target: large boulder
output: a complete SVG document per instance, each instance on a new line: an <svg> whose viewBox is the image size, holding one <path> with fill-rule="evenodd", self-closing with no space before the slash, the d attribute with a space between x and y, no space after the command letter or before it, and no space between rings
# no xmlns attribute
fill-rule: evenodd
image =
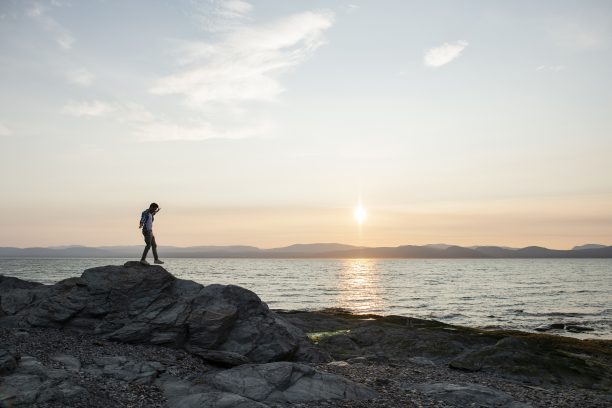
<svg viewBox="0 0 612 408"><path fill-rule="evenodd" d="M82 333L94 334L112 340L131 343L150 343L196 351L203 356L211 356L239 364L251 362L262 363L283 360L300 359L323 362L327 357L315 350L302 331L271 312L255 293L235 285L201 285L192 281L178 279L159 266L143 266L136 262L129 262L122 266L105 266L86 270L81 277L66 279L54 285L38 285L12 278L0 277L0 325L62 328ZM215 350L226 354L207 354L206 350Z"/></svg>

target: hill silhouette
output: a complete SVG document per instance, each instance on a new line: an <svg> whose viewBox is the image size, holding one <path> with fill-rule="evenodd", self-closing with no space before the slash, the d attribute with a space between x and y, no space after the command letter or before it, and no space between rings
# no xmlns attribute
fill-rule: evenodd
<svg viewBox="0 0 612 408"><path fill-rule="evenodd" d="M337 258L423 258L427 259L480 258L612 258L612 246L593 244L579 246L569 250L559 250L536 246L530 246L523 248L512 248L496 246L485 246L463 247L455 245L438 244L428 245L405 245L394 247L363 247L334 243L316 243L314 244L296 244L281 248L263 249L252 246L198 246L186 247L164 246L159 247L159 251L167 258L322 258L330 259ZM15 257L50 258L69 257L92 258L114 258L133 257L140 254L141 245L90 247L71 245L72 246L19 248L13 247L0 247L0 257Z"/></svg>

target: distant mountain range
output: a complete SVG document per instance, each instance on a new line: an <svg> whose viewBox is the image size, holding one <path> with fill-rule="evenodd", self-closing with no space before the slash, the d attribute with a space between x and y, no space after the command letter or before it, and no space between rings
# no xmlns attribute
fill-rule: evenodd
<svg viewBox="0 0 612 408"><path fill-rule="evenodd" d="M429 259L444 258L612 258L612 246L593 244L577 246L570 250L557 250L534 246L522 248L514 248L495 246L479 246L465 247L443 244L417 245L406 245L395 247L362 247L333 243L318 243L316 244L297 244L281 248L263 249L251 246L202 246L184 247L162 246L158 249L163 258L425 258ZM74 246L40 247L26 248L0 247L0 257L69 258L103 258L120 257L137 258L141 253L143 246L112 246L96 247Z"/></svg>

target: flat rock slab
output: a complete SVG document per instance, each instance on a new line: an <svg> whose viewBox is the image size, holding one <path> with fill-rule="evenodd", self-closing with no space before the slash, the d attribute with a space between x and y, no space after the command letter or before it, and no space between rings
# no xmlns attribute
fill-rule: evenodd
<svg viewBox="0 0 612 408"><path fill-rule="evenodd" d="M552 383L577 385L581 387L604 390L612 390L612 373L609 366L593 361L590 356L566 352L556 349L552 349L533 342L510 336L501 339L495 344L462 354L449 362L449 367L466 371L481 371L500 372L503 376L536 384L545 384Z"/></svg>
<svg viewBox="0 0 612 408"><path fill-rule="evenodd" d="M309 366L286 362L273 363L254 365L244 365L218 373L210 378L210 383L216 388L222 391L240 395L258 402L286 402L313 401L331 399L354 400L364 400L377 398L377 394L371 389L336 375L318 372Z"/></svg>
<svg viewBox="0 0 612 408"><path fill-rule="evenodd" d="M87 394L87 390L72 381L69 374L66 370L46 368L41 362L30 356L22 356L14 372L0 379L0 406L21 407L30 407L37 403L58 402L70 406L70 402L75 398L84 398Z"/></svg>
<svg viewBox="0 0 612 408"><path fill-rule="evenodd" d="M267 408L269 406L235 394L220 392L208 392L195 394L173 399L168 401L168 407L173 408L200 408L204 407L211 408Z"/></svg>
<svg viewBox="0 0 612 408"><path fill-rule="evenodd" d="M437 383L428 383L417 385L412 388L418 391L436 399L441 400L459 407L473 406L484 407L517 408L527 408L531 407L530 405L515 401L511 395L495 389L477 384L456 384L443 382Z"/></svg>

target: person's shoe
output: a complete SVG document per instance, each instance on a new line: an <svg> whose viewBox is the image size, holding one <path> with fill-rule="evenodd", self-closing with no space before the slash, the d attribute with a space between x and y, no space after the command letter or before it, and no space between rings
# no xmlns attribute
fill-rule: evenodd
<svg viewBox="0 0 612 408"><path fill-rule="evenodd" d="M147 261L143 259L144 260L140 260L140 264L147 266L150 266L150 263Z"/></svg>
<svg viewBox="0 0 612 408"><path fill-rule="evenodd" d="M153 263L158 264L164 264L164 262L158 259L157 259L153 261L155 262Z"/></svg>

